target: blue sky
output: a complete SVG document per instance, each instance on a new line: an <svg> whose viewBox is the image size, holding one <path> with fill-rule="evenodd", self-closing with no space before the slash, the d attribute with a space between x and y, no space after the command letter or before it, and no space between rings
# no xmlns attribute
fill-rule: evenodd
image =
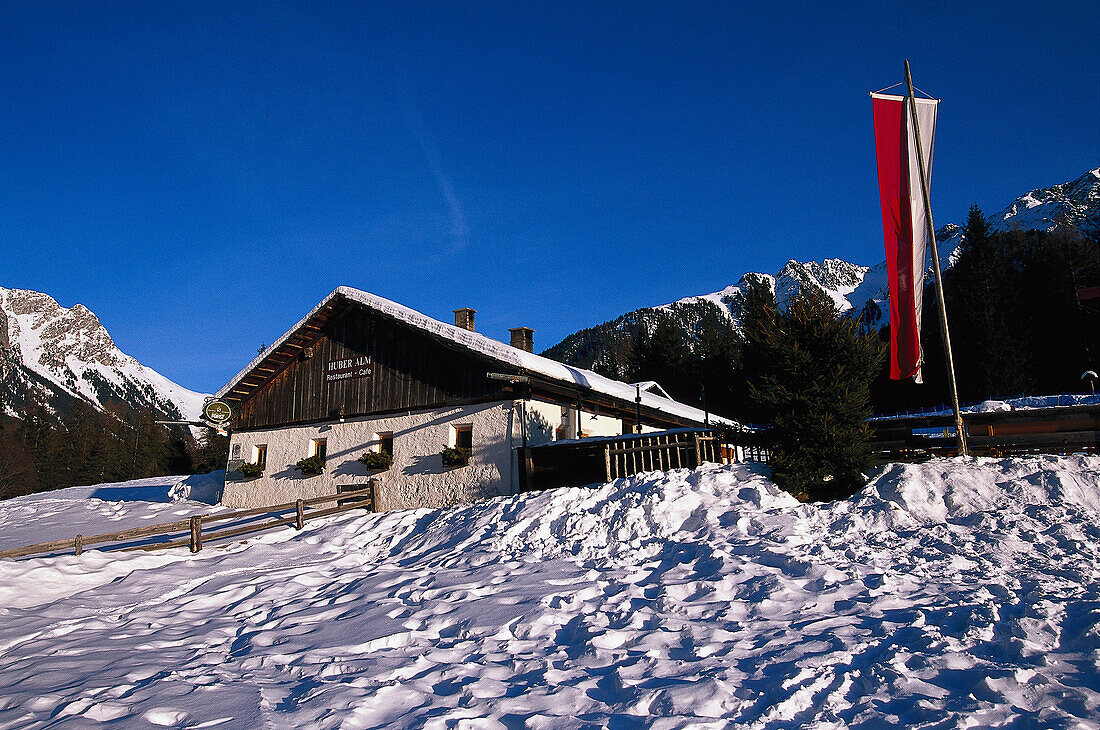
<svg viewBox="0 0 1100 730"><path fill-rule="evenodd" d="M846 6L721 3L313 3L292 4L35 2L0 6L0 140L0 286L44 290L67 307L80 301L97 313L123 350L189 388L213 391L338 284L363 288L447 321L455 307L474 306L480 332L507 340L507 327L533 326L538 349L628 310L720 289L750 270L776 272L787 259L843 258L870 265L883 259L868 92L901 80L903 58L910 58L917 86L942 99L931 197L937 224L962 220L971 201L994 213L1027 189L1071 180L1100 163L1100 83L1096 63L1100 5L1093 3L872 3Z"/></svg>

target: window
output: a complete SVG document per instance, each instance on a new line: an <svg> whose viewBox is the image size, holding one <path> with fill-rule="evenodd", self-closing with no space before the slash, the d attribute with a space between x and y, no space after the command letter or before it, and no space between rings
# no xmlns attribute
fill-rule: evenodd
<svg viewBox="0 0 1100 730"><path fill-rule="evenodd" d="M459 425L453 427L453 447L472 450L472 425Z"/></svg>
<svg viewBox="0 0 1100 730"><path fill-rule="evenodd" d="M267 450L267 445L264 444L253 446L252 455L252 463L256 464L261 467L266 466Z"/></svg>
<svg viewBox="0 0 1100 730"><path fill-rule="evenodd" d="M463 467L469 464L472 451L472 425L467 424L463 425L450 426L450 446L442 451L443 467Z"/></svg>
<svg viewBox="0 0 1100 730"><path fill-rule="evenodd" d="M308 457L319 456L322 462L327 461L327 439L322 438L311 440Z"/></svg>
<svg viewBox="0 0 1100 730"><path fill-rule="evenodd" d="M376 434L377 447L377 451L389 454L391 457L393 454L393 436L392 432L385 432Z"/></svg>

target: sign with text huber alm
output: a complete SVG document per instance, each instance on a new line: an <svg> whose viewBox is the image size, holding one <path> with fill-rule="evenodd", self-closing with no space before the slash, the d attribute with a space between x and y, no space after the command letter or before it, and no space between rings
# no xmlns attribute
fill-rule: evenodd
<svg viewBox="0 0 1100 730"><path fill-rule="evenodd" d="M203 410L203 415L206 420L212 423L219 425L228 422L232 416L232 410L228 403L221 400L212 400L205 404Z"/></svg>
<svg viewBox="0 0 1100 730"><path fill-rule="evenodd" d="M325 364L324 375L326 382L335 382L343 380L369 377L372 373L372 364L369 356L357 356L355 357L329 361Z"/></svg>

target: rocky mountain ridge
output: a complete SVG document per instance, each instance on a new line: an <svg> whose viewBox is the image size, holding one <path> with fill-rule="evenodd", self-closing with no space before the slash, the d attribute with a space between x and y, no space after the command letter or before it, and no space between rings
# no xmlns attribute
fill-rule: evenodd
<svg viewBox="0 0 1100 730"><path fill-rule="evenodd" d="M572 365L612 372L631 334L639 328L651 329L662 314L670 316L689 333L696 331L700 320L709 313L720 312L738 326L740 320L736 295L750 280L762 281L772 289L781 307L803 287L816 288L834 301L841 312L855 310L871 324L888 323L889 313L887 272L885 261L869 267L837 259L803 262L791 258L777 274L752 272L742 275L737 283L711 293L687 297L669 304L635 310L608 322L574 333L542 354ZM1100 230L1100 170L1099 166L1070 182L1028 192L988 219L993 231L1072 228L1088 233ZM936 230L941 266L946 270L953 264L963 237L961 226L949 223Z"/></svg>
<svg viewBox="0 0 1100 730"><path fill-rule="evenodd" d="M1060 226L1071 226L1087 231L1100 229L1100 168L1095 168L1073 181L1046 188L1034 190L1019 198L991 219L993 230L1032 229L1048 231Z"/></svg>
<svg viewBox="0 0 1100 730"><path fill-rule="evenodd" d="M53 412L65 411L74 399L86 401L102 411L112 404L145 407L170 418L197 419L205 396L182 387L121 351L93 312L80 303L66 309L48 295L40 292L0 287L0 415L17 416L32 402L42 403Z"/></svg>

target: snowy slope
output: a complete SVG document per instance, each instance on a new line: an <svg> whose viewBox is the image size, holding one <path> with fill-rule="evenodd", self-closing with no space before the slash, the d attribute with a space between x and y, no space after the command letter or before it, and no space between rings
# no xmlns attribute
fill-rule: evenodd
<svg viewBox="0 0 1100 730"><path fill-rule="evenodd" d="M1076 180L1047 188L1034 190L1019 198L1003 210L989 218L992 230L1003 231L1018 229L1050 231L1060 226L1072 226L1087 230L1094 230L1100 227L1100 167L1087 172Z"/></svg>
<svg viewBox="0 0 1100 730"><path fill-rule="evenodd" d="M146 406L171 417L198 418L205 395L183 388L119 350L106 330L92 312L80 304L65 309L48 295L34 291L0 288L0 380L5 386L0 393L0 412L14 414L29 397L36 397L48 403L67 396L87 401L101 408L109 402L121 401L134 406Z"/></svg>
<svg viewBox="0 0 1100 730"><path fill-rule="evenodd" d="M227 508L211 507L217 499L177 499L180 487L196 483L224 481L224 471L217 471L208 475L152 477L124 482L71 487L32 495L22 496L0 501L0 550L41 542L71 538L75 535L74 526L84 535L100 534L119 531L150 524L176 521L192 515L220 511Z"/></svg>
<svg viewBox="0 0 1100 730"><path fill-rule="evenodd" d="M561 489L451 508L335 517L224 549L142 556L102 554L0 562L0 726L16 728L114 721L120 727L587 727L1093 727L1100 711L1100 457L1041 457L1003 460L957 459L884 467L854 500L819 506L800 504L774 487L760 466L720 466L639 477L589 489Z"/></svg>

